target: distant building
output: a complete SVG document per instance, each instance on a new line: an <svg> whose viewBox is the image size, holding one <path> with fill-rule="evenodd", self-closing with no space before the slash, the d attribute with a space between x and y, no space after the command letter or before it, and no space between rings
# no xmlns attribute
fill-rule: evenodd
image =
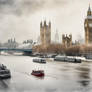
<svg viewBox="0 0 92 92"><path fill-rule="evenodd" d="M43 25L41 21L40 26L40 34L41 44L43 47L47 47L50 43L51 45L51 23L50 21L48 25L47 26L46 22L45 20Z"/></svg>
<svg viewBox="0 0 92 92"><path fill-rule="evenodd" d="M76 41L71 44L73 45L80 45L80 41L76 40L74 40Z"/></svg>
<svg viewBox="0 0 92 92"><path fill-rule="evenodd" d="M27 43L33 44L33 40L31 39L23 41L23 44L29 44Z"/></svg>
<svg viewBox="0 0 92 92"><path fill-rule="evenodd" d="M55 44L58 44L59 42L59 38L58 31L56 29L55 38Z"/></svg>
<svg viewBox="0 0 92 92"><path fill-rule="evenodd" d="M64 33L62 36L62 45L64 45L66 47L70 47L72 44L72 35L67 36L67 34L65 35Z"/></svg>
<svg viewBox="0 0 92 92"><path fill-rule="evenodd" d="M15 39L16 38L12 39L12 38L7 40L9 41L3 44L3 47L10 48L14 48L18 47L18 44Z"/></svg>
<svg viewBox="0 0 92 92"><path fill-rule="evenodd" d="M27 49L32 49L32 48L35 44L35 42L31 39L27 39L29 40L24 40L23 43L18 46L18 48Z"/></svg>
<svg viewBox="0 0 92 92"><path fill-rule="evenodd" d="M92 12L90 6L90 4L87 12L87 16L84 23L85 33L85 44L87 45L92 44Z"/></svg>

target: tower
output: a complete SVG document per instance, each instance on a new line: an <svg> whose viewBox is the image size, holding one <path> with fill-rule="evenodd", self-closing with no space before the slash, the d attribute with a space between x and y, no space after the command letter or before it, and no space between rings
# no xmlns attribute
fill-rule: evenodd
<svg viewBox="0 0 92 92"><path fill-rule="evenodd" d="M84 23L85 35L85 44L87 45L92 44L92 12L91 11L90 4L87 12L87 17L85 19Z"/></svg>
<svg viewBox="0 0 92 92"><path fill-rule="evenodd" d="M45 19L44 23L41 22L40 25L40 34L41 44L43 47L47 47L50 43L51 45L51 22L48 23L48 26Z"/></svg>
<svg viewBox="0 0 92 92"><path fill-rule="evenodd" d="M59 39L58 30L56 30L55 39L55 43L59 43Z"/></svg>
<svg viewBox="0 0 92 92"><path fill-rule="evenodd" d="M87 16L91 16L91 12L90 3L89 6L87 13Z"/></svg>
<svg viewBox="0 0 92 92"><path fill-rule="evenodd" d="M66 33L66 36L64 33L62 36L62 44L66 47L70 47L72 44L72 35L70 33L69 37Z"/></svg>
<svg viewBox="0 0 92 92"><path fill-rule="evenodd" d="M72 34L69 35L70 41L70 45L72 45Z"/></svg>

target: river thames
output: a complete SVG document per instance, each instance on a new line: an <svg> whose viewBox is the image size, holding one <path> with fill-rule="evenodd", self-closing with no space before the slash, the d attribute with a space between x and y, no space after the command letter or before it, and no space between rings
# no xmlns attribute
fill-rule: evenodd
<svg viewBox="0 0 92 92"><path fill-rule="evenodd" d="M60 62L56 62L52 60L48 59L46 64L43 64L35 63L32 61L33 57L27 56L20 56L4 55L0 55L0 63L2 63L8 67L11 71L11 79L4 80L0 80L0 92L92 92L92 62L83 62L78 64L74 63ZM36 69L43 69L45 73L45 77L43 78L38 78L31 75L32 70Z"/></svg>

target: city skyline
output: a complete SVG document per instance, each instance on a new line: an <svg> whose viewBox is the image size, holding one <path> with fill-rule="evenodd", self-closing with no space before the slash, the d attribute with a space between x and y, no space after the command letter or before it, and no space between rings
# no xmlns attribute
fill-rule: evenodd
<svg viewBox="0 0 92 92"><path fill-rule="evenodd" d="M52 24L52 31L51 29L52 35L52 39L53 41L57 28L59 35L59 42L61 42L62 36L62 34L72 34L73 36L73 41L77 39L78 39L78 35L82 35L81 36L83 39L85 35L84 30L84 20L86 16L86 13L88 9L89 4L89 2L92 9L92 3L88 0L69 0L71 1L63 0L28 0L0 0L0 6L1 4L0 11L1 11L0 16L1 23L0 24L0 37L1 37L0 41L7 41L7 39L15 37L18 41L22 41L26 39L30 39L37 40L37 39L40 34L40 22L44 20L45 20L48 22L50 20Z"/></svg>

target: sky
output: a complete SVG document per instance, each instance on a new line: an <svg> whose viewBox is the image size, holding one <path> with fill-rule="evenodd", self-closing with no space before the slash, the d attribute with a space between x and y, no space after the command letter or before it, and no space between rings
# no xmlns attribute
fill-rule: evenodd
<svg viewBox="0 0 92 92"><path fill-rule="evenodd" d="M40 22L46 20L48 25L49 20L50 22L51 20L52 28L51 32L52 40L52 41L55 40L55 36L56 30L58 30L59 38L59 42L61 42L62 38L62 34L72 34L73 36L73 41L79 39L79 38L83 38L84 40L85 36L84 27L84 19L86 18L87 12L90 3L91 9L92 7L92 1L90 0L0 0L0 39L1 37L0 42L4 42L11 38L13 38L15 37L18 42L22 42L24 40L28 39L32 39L35 41L37 40L40 34Z"/></svg>

